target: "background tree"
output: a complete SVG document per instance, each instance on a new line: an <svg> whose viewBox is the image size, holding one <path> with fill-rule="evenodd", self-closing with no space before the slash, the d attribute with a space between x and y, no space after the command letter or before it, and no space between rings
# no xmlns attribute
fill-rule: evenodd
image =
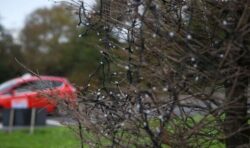
<svg viewBox="0 0 250 148"><path fill-rule="evenodd" d="M0 78L0 82L2 82L6 80L14 77L17 75L21 74L23 70L16 64L15 59L17 57L20 59L22 59L22 55L20 46L14 43L12 36L0 25L0 56L1 54L0 63L0 74L1 72Z"/></svg>
<svg viewBox="0 0 250 148"><path fill-rule="evenodd" d="M76 29L76 17L72 15L71 11L65 11L63 6L55 6L51 8L43 8L36 10L27 17L26 24L22 31L20 38L23 46L25 60L22 62L28 67L41 74L52 75L56 75L69 77L70 80L78 84L80 84L87 78L89 73L94 70L97 65L98 54L95 45L99 42L97 37L90 33L85 38L80 40L76 34L80 34L83 29Z"/></svg>
<svg viewBox="0 0 250 148"><path fill-rule="evenodd" d="M184 0L175 1L167 0L140 0L120 1L100 0L99 10L92 12L85 9L82 1L73 3L79 6L80 23L87 24L93 30L102 24L102 40L103 46L101 50L102 58L99 70L103 73L102 85L96 88L88 84L81 92L82 96L79 102L79 109L75 110L75 118L79 124L79 132L82 142L87 143L92 146L110 145L116 147L161 147L165 144L171 147L208 147L225 143L226 147L249 146L249 128L247 112L247 92L249 77L249 13L249 1L245 0L240 1ZM123 32L117 35L118 39L123 39L124 43L118 45L109 37L113 35L114 30L119 30ZM87 138L89 130L95 135L95 139ZM109 142L103 143L103 139L109 139ZM92 14L90 20L86 14Z"/></svg>

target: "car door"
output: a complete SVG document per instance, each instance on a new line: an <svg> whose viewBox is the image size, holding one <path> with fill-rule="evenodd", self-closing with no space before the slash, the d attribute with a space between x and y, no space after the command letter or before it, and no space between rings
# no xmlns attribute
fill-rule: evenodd
<svg viewBox="0 0 250 148"><path fill-rule="evenodd" d="M55 106L51 101L50 102L47 96L46 96L48 91L51 87L49 83L49 81L46 81L38 79L39 80L33 80L27 81L18 86L14 89L14 95L16 99L13 99L12 104L15 106L25 107L25 101L26 99L28 103L28 108L43 108L47 109L48 112L51 112Z"/></svg>
<svg viewBox="0 0 250 148"><path fill-rule="evenodd" d="M38 94L32 89L33 87L33 82L31 81L22 81L22 82L15 86L11 91L11 98L9 103L11 108L29 108L33 107L31 105L32 99L31 101L32 96L36 96Z"/></svg>
<svg viewBox="0 0 250 148"><path fill-rule="evenodd" d="M31 101L30 103L31 107L36 108L46 108L48 112L52 112L55 108L55 104L51 96L51 95L53 91L53 85L51 81L49 80L39 80L41 79L33 81L33 91L36 92L36 95L30 95L29 97Z"/></svg>

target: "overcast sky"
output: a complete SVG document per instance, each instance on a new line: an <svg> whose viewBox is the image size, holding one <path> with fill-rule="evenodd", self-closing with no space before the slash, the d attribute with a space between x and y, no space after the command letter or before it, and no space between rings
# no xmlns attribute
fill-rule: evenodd
<svg viewBox="0 0 250 148"><path fill-rule="evenodd" d="M45 7L53 7L51 6L55 5L54 0L0 0L0 24L1 24L7 29L15 36L24 25L25 21L25 19L29 13L30 14L33 11L38 8ZM90 3L94 2L96 0L84 0L85 2ZM57 0L55 1L59 1L61 0Z"/></svg>
<svg viewBox="0 0 250 148"><path fill-rule="evenodd" d="M55 4L54 3L52 0L0 0L0 23L7 29L15 29L13 30L19 29L22 27L23 27L26 16L36 9L42 7L50 7Z"/></svg>

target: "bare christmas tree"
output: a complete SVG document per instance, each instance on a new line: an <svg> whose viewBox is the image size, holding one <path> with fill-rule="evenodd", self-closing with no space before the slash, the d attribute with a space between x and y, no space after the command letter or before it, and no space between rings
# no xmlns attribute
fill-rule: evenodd
<svg viewBox="0 0 250 148"><path fill-rule="evenodd" d="M78 25L87 28L83 33L82 37L90 31L96 31L103 46L99 47L102 58L99 66L95 73L91 74L89 80L83 88L79 90L79 107L73 113L79 124L79 132L82 142L94 147L110 146L115 147L201 147L220 146L233 147L247 145L249 146L250 132L247 113L248 107L247 89L250 73L249 69L250 59L250 1L246 0L236 1L232 0L131 0L100 0L94 8L88 9L83 1L71 2L77 9L80 21ZM96 74L101 74L101 85L92 85Z"/></svg>

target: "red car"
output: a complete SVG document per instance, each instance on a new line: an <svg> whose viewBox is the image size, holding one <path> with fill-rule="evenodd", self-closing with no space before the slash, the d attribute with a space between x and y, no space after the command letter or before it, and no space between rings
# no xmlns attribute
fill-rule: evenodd
<svg viewBox="0 0 250 148"><path fill-rule="evenodd" d="M10 80L1 84L0 85L0 108L46 108L47 112L49 113L53 113L57 107L56 106L58 100L59 98L59 101L63 99L68 100L72 100L72 101L76 98L74 94L75 94L75 89L69 82L66 78L50 76L38 76L24 75L24 76Z"/></svg>

